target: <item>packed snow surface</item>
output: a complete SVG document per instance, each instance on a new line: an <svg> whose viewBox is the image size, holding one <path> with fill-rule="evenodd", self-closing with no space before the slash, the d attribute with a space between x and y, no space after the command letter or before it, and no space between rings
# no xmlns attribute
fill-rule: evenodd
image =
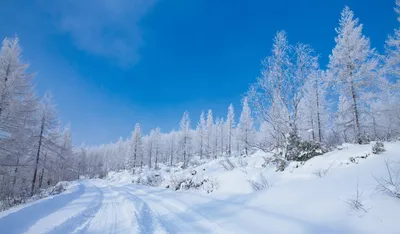
<svg viewBox="0 0 400 234"><path fill-rule="evenodd" d="M132 183L138 177L127 172L111 173L107 179L82 180L71 184L64 193L7 210L0 213L0 232L9 234L16 233L199 233L283 233L298 234L302 233L329 234L364 233L385 234L400 233L400 199L378 190L378 178L387 178L388 172L385 161L389 161L394 180L399 180L400 143L385 143L385 153L377 155L371 153L371 145L345 145L340 149L314 158L304 163L292 163L282 172L276 172L274 166L263 167L264 159L268 154L257 152L250 157L232 159L234 168L226 169L221 165L222 158L198 166L176 172L160 169L159 175L165 179L156 188ZM195 170L198 177L213 179L213 190L198 189L185 191L176 191L164 187L174 178L188 174ZM254 190L250 182L264 184L264 188L258 191ZM352 206L357 199L362 206L357 209Z"/></svg>

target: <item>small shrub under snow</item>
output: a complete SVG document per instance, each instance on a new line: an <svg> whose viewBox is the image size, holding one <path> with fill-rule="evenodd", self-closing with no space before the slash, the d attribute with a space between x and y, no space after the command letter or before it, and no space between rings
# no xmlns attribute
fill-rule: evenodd
<svg viewBox="0 0 400 234"><path fill-rule="evenodd" d="M375 154L379 154L385 151L383 142L377 142L373 144L372 149L372 153Z"/></svg>
<svg viewBox="0 0 400 234"><path fill-rule="evenodd" d="M263 174L264 173L260 173L259 178L257 179L248 180L252 187L254 191L258 191L263 190L267 188L271 187L271 185Z"/></svg>
<svg viewBox="0 0 400 234"><path fill-rule="evenodd" d="M217 187L217 182L215 178L204 178L196 171L198 170L192 170L189 174L185 176L185 174L175 175L177 174L171 174L171 183L165 187L170 188L176 191L179 190L189 190L193 189L198 190L200 189L205 191L209 193L213 192Z"/></svg>
<svg viewBox="0 0 400 234"><path fill-rule="evenodd" d="M370 153L365 153L365 155L352 157L349 157L349 161L352 163L358 164L360 159L367 159L370 155Z"/></svg>
<svg viewBox="0 0 400 234"><path fill-rule="evenodd" d="M316 156L321 155L326 152L323 148L320 143L311 141L303 141L298 135L294 134L289 134L284 150L281 154L284 155L286 160L291 161L306 161Z"/></svg>
<svg viewBox="0 0 400 234"><path fill-rule="evenodd" d="M263 162L262 166L265 167L268 165L273 165L276 167L276 171L284 171L287 166L288 166L289 162L283 158L280 154L275 154L271 157L264 157L264 164Z"/></svg>
<svg viewBox="0 0 400 234"><path fill-rule="evenodd" d="M362 198L363 194L359 189L358 182L357 180L356 193L356 194L354 197L350 198L345 201L349 206L352 210L359 211L361 211L367 213L369 209L367 209L363 203L363 202Z"/></svg>
<svg viewBox="0 0 400 234"><path fill-rule="evenodd" d="M151 173L143 176L139 176L136 180L131 181L134 183L139 184L156 187L159 186L160 186L164 179L161 173L153 172Z"/></svg>
<svg viewBox="0 0 400 234"><path fill-rule="evenodd" d="M225 158L224 160L220 161L220 163L223 167L225 170L229 171L235 169L236 167L229 158Z"/></svg>

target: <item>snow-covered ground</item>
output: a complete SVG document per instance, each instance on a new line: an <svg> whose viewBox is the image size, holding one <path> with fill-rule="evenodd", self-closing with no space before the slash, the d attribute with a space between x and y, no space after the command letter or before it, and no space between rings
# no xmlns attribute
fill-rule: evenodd
<svg viewBox="0 0 400 234"><path fill-rule="evenodd" d="M381 181L388 176L385 160L390 162L393 180L400 181L400 157L400 143L385 143L386 152L376 155L371 153L371 145L345 145L343 148L309 160L305 164L293 163L283 172L276 172L274 166L263 167L265 153L258 152L242 160L232 159L233 168L225 169L222 165L223 158L184 170L161 168L157 173L157 177L162 177L157 187L145 186L131 183L140 179L127 172L111 173L107 179L82 180L72 184L64 193L14 208L0 213L0 232L9 234L14 233L243 233L313 233L317 234L346 233L360 233L391 234L400 233L400 199L380 191L377 180ZM187 191L174 191L171 186L178 180L189 177L198 182L208 179L201 187ZM263 190L255 191L250 182L265 186ZM141 178L154 172L143 171ZM400 188L393 186L387 186L393 191Z"/></svg>

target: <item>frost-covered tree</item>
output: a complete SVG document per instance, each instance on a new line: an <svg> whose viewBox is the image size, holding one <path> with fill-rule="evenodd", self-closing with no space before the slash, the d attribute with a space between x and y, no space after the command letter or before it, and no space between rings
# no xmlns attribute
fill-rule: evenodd
<svg viewBox="0 0 400 234"><path fill-rule="evenodd" d="M344 95L340 95L337 109L335 119L335 123L336 131L338 131L341 135L343 141L345 142L349 142L351 138L355 133L354 122L353 107L350 100Z"/></svg>
<svg viewBox="0 0 400 234"><path fill-rule="evenodd" d="M177 154L177 150L178 148L176 144L177 144L178 133L175 131L171 131L166 139L166 151L169 158L169 165L172 166L174 162L175 157L173 157Z"/></svg>
<svg viewBox="0 0 400 234"><path fill-rule="evenodd" d="M28 64L24 63L21 57L21 49L19 45L19 40L16 38L4 38L0 52L0 164L12 166L16 165L15 172L19 169L21 160L26 160L32 148L34 131L34 128L37 124L36 112L38 108L36 98L33 92L33 88L31 81L32 76L26 72ZM5 169L4 175L9 173L10 168ZM1 173L3 168L0 168Z"/></svg>
<svg viewBox="0 0 400 234"><path fill-rule="evenodd" d="M237 137L240 144L243 148L244 149L244 153L247 157L249 154L249 149L254 145L253 143L255 135L255 130L253 125L253 121L250 108L248 104L247 98L246 96L243 100L242 105L242 111L240 117L238 128L238 133Z"/></svg>
<svg viewBox="0 0 400 234"><path fill-rule="evenodd" d="M155 166L155 167L153 168L158 169L158 164L161 151L161 135L160 128L156 128L152 133L150 137L154 138L153 139L154 148Z"/></svg>
<svg viewBox="0 0 400 234"><path fill-rule="evenodd" d="M59 152L61 148L57 142L59 138L59 121L56 115L55 109L53 105L51 100L51 96L47 94L44 97L41 104L40 117L40 125L38 130L37 143L37 148L35 153L34 166L34 171L32 180L31 191L31 197L34 193L37 180L37 174L40 160L43 155L44 154L49 151L53 153L57 156L60 156Z"/></svg>
<svg viewBox="0 0 400 234"><path fill-rule="evenodd" d="M72 138L70 130L70 126L66 126L63 133L62 134L60 147L61 145L60 152L60 160L58 160L60 164L60 176L59 180L61 181L70 180L76 179L77 177L75 169L75 164L74 166L75 161L72 142ZM41 177L43 176L42 174Z"/></svg>
<svg viewBox="0 0 400 234"><path fill-rule="evenodd" d="M208 110L206 126L206 138L207 154L207 158L210 158L212 153L213 151L214 153L214 142L212 141L213 133L213 117L212 110Z"/></svg>
<svg viewBox="0 0 400 234"><path fill-rule="evenodd" d="M203 158L205 152L206 144L207 127L205 118L204 113L202 110L199 121L197 125L196 134L198 149L198 153L201 159Z"/></svg>
<svg viewBox="0 0 400 234"><path fill-rule="evenodd" d="M180 142L179 140L180 147L183 163L183 168L187 168L188 162L190 155L190 151L191 145L190 147L191 141L189 112L184 112L183 116L180 122Z"/></svg>
<svg viewBox="0 0 400 234"><path fill-rule="evenodd" d="M135 127L131 135L129 146L129 154L127 164L127 168L136 168L138 165L138 158L142 158L142 139L141 128L139 123L136 123Z"/></svg>
<svg viewBox="0 0 400 234"><path fill-rule="evenodd" d="M361 128L361 121L363 117L368 111L368 102L369 94L373 91L377 78L376 70L378 62L376 58L374 49L371 49L369 39L362 34L362 25L354 15L350 8L346 6L341 13L341 18L339 22L339 26L336 30L338 35L335 39L336 45L332 51L332 53L329 57L328 72L329 83L336 92L350 100L351 106L351 111L353 115L352 124L354 127L354 141L358 143L362 143Z"/></svg>
<svg viewBox="0 0 400 234"><path fill-rule="evenodd" d="M235 125L234 114L234 109L232 104L230 104L228 108L228 112L226 122L226 127L227 145L227 155L230 156L232 155L232 148L234 136L234 129Z"/></svg>
<svg viewBox="0 0 400 234"><path fill-rule="evenodd" d="M290 135L297 136L299 128L299 114L302 101L304 97L304 85L312 73L315 72L317 59L311 47L307 45L299 43L295 45L289 45L285 31L280 31L275 36L271 54L265 58L263 62L262 75L250 88L247 94L257 116L260 122L269 123L271 131L270 135L274 142L272 145L276 148L283 148L287 146L287 139Z"/></svg>
<svg viewBox="0 0 400 234"><path fill-rule="evenodd" d="M315 141L322 142L324 129L327 127L327 108L325 100L325 94L324 73L316 68L315 72L311 73L304 86L304 98L301 103L300 113L301 125L301 129L306 131L307 133L311 135L310 140Z"/></svg>
<svg viewBox="0 0 400 234"><path fill-rule="evenodd" d="M400 76L400 28L394 30L394 34L389 36L389 37L386 41L385 49L386 49L385 71L387 73L394 76L398 80ZM398 15L397 19L400 23L400 0L396 0L396 6L395 10Z"/></svg>

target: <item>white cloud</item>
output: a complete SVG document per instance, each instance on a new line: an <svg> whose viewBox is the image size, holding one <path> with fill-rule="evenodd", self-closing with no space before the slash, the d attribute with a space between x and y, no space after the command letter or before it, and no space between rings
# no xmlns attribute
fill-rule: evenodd
<svg viewBox="0 0 400 234"><path fill-rule="evenodd" d="M131 64L137 61L139 57L138 50L143 42L141 30L139 23L151 7L155 4L156 0L61 0L49 2L51 11L57 20L57 24L61 30L69 35L79 49L83 50L95 55L102 56L117 60L120 64Z"/></svg>

